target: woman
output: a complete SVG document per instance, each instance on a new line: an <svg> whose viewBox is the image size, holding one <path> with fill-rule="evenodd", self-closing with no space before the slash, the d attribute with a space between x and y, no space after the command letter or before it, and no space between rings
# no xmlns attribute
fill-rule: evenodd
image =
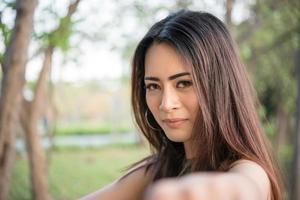
<svg viewBox="0 0 300 200"><path fill-rule="evenodd" d="M138 163L124 176L110 185L84 198L86 200L96 199L107 200L132 200L136 199L159 200L164 200L239 199L244 199L278 200L283 198L281 183L278 167L272 157L264 135L257 115L255 93L248 79L246 71L235 48L235 44L223 23L211 14L186 10L181 10L154 24L138 45L133 58L132 85L132 105L136 122L139 128L150 144L153 154Z"/></svg>

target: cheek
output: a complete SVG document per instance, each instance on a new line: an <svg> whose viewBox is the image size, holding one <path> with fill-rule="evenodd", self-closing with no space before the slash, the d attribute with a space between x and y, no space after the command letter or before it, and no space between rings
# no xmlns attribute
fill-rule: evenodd
<svg viewBox="0 0 300 200"><path fill-rule="evenodd" d="M159 114L159 110L158 109L159 105L158 105L159 103L156 97L155 96L147 95L146 96L146 102L148 107L150 111L154 117L156 119L157 119Z"/></svg>
<svg viewBox="0 0 300 200"><path fill-rule="evenodd" d="M197 116L197 112L198 112L200 108L198 99L196 95L194 94L192 95L190 95L189 98L186 98L185 101L186 108L190 111L189 112L194 120L195 120L196 116Z"/></svg>
<svg viewBox="0 0 300 200"><path fill-rule="evenodd" d="M156 116L157 112L157 98L154 97L156 96L147 95L146 93L146 102L149 109L154 116Z"/></svg>

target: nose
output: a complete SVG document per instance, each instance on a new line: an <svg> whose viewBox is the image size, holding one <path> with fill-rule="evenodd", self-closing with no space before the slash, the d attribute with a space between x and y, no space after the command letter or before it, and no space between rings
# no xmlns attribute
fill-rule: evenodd
<svg viewBox="0 0 300 200"><path fill-rule="evenodd" d="M180 103L179 98L176 92L174 91L170 88L165 88L162 95L161 103L159 107L160 110L164 112L170 112L175 109L178 109L180 107Z"/></svg>

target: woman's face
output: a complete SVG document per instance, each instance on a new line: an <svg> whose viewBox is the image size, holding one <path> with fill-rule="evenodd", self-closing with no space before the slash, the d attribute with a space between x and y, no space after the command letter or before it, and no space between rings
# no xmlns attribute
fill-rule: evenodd
<svg viewBox="0 0 300 200"><path fill-rule="evenodd" d="M146 87L146 99L148 107L156 120L163 130L169 139L175 142L184 142L185 146L191 137L193 126L199 106L197 96L193 84L191 73L191 66L186 65L178 53L168 44L161 43L159 44L153 44L147 51L145 59L145 77L144 79Z"/></svg>

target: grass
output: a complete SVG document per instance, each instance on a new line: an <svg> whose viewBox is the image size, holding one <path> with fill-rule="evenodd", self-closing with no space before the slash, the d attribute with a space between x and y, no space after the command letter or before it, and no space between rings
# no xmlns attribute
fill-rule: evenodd
<svg viewBox="0 0 300 200"><path fill-rule="evenodd" d="M69 135L97 135L102 134L100 135L107 134L108 134L112 132L123 133L133 131L133 128L128 126L120 126L122 125L115 126L103 125L101 126L81 126L63 127L57 127L56 131L56 135L64 136Z"/></svg>
<svg viewBox="0 0 300 200"><path fill-rule="evenodd" d="M111 182L123 174L123 170L132 163L142 158L148 154L148 151L144 148L128 145L117 145L95 150L66 150L53 152L50 162L48 166L50 191L53 199L60 200L78 199L80 197L98 189ZM10 200L27 200L32 199L31 194L28 165L26 158L18 156L14 166L12 177L10 196Z"/></svg>

